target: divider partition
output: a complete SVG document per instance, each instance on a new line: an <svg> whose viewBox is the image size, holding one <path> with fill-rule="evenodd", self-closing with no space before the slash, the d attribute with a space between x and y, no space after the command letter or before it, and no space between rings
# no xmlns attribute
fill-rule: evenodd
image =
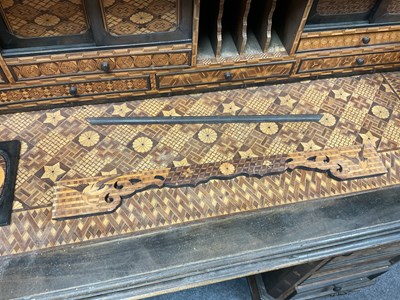
<svg viewBox="0 0 400 300"><path fill-rule="evenodd" d="M215 1L211 0L204 0L201 2L200 31L200 35L207 39L211 45L214 57L230 57L245 54L249 41L249 37L256 37L252 39L258 43L257 48L260 53L268 51L271 41L272 23L272 19L276 4L276 0L232 0L228 1L222 0Z"/></svg>

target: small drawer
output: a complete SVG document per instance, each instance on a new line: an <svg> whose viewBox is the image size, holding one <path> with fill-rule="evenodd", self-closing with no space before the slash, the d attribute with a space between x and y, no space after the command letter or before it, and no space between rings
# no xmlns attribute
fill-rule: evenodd
<svg viewBox="0 0 400 300"><path fill-rule="evenodd" d="M61 102L77 102L80 98L84 98L90 96L96 96L118 94L138 92L145 91L150 89L150 81L148 76L142 76L144 77L126 78L122 78L110 80L84 81L79 81L68 84L30 86L6 89L0 89L0 107L12 106L19 103L34 103L44 101L50 105L54 102L60 103L59 99L64 100Z"/></svg>
<svg viewBox="0 0 400 300"><path fill-rule="evenodd" d="M389 65L400 64L400 51L391 51L393 52L375 53L363 53L356 55L346 55L338 56L322 57L310 59L303 59L300 63L297 73L311 73L318 72L339 70L348 69L371 69L372 66L380 66Z"/></svg>
<svg viewBox="0 0 400 300"><path fill-rule="evenodd" d="M292 70L294 63L293 61L289 62L280 62L241 68L221 68L217 70L208 70L175 74L171 75L157 75L157 85L159 89L175 88L180 87L186 87L211 84L215 83L240 82L253 79L253 80L275 78L285 78L289 76Z"/></svg>
<svg viewBox="0 0 400 300"><path fill-rule="evenodd" d="M16 81L20 81L29 80L69 76L128 71L153 69L178 68L189 67L191 60L191 51L173 51L166 52L118 56L100 57L84 57L76 59L65 59L59 60L46 57L34 57L35 63L26 62L21 59L10 58L5 60L9 67L12 74Z"/></svg>
<svg viewBox="0 0 400 300"><path fill-rule="evenodd" d="M397 30L377 31L365 30L356 30L352 32L340 31L333 31L313 33L315 32L304 33L302 36L298 46L297 52L303 52L321 50L344 48L379 45L396 43L400 43L400 28Z"/></svg>

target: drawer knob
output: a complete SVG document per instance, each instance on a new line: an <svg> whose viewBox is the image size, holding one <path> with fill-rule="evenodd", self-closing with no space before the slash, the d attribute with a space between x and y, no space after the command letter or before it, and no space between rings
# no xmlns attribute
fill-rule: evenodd
<svg viewBox="0 0 400 300"><path fill-rule="evenodd" d="M101 63L100 67L102 71L107 72L111 71L110 70L110 66L109 62L104 61L106 62L101 62Z"/></svg>
<svg viewBox="0 0 400 300"><path fill-rule="evenodd" d="M357 65L361 66L365 64L365 60L362 58L357 58L356 61Z"/></svg>
<svg viewBox="0 0 400 300"><path fill-rule="evenodd" d="M367 36L363 37L362 40L363 44L369 44L370 42L370 38Z"/></svg>
<svg viewBox="0 0 400 300"><path fill-rule="evenodd" d="M226 80L232 80L233 78L233 74L231 72L228 72L224 73L224 76Z"/></svg>
<svg viewBox="0 0 400 300"><path fill-rule="evenodd" d="M72 96L76 96L78 95L78 91L76 86L71 86L69 90L70 95Z"/></svg>
<svg viewBox="0 0 400 300"><path fill-rule="evenodd" d="M334 286L333 289L333 291L338 292L340 292L342 289L342 287L338 286Z"/></svg>

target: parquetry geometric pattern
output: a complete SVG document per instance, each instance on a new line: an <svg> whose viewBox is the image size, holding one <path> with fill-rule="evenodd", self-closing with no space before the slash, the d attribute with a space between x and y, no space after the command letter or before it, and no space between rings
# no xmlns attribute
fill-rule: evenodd
<svg viewBox="0 0 400 300"><path fill-rule="evenodd" d="M30 1L18 0L9 0L5 1L0 1L0 3L9 31L15 35L23 38L42 37L60 36L67 35L81 34L88 30L88 26L86 17L84 11L82 0L34 0Z"/></svg>
<svg viewBox="0 0 400 300"><path fill-rule="evenodd" d="M323 15L340 15L353 14L366 13L373 8L377 0L355 0L351 1L343 0L318 0L317 10L318 14Z"/></svg>
<svg viewBox="0 0 400 300"><path fill-rule="evenodd" d="M266 86L121 103L57 109L0 116L0 140L18 139L23 143L16 186L12 226L0 228L0 255L6 255L129 233L137 234L149 229L261 208L398 184L400 179L400 153L393 150L400 149L400 99L393 89L400 91L400 73L388 73L309 81L280 85ZM390 172L387 176L347 182L331 181L326 175L303 171L260 179L248 178L212 182L195 188L165 189L143 192L128 200L113 214L67 221L51 221L51 208L54 183L61 179L72 179L113 174L128 174L136 171L215 162L239 158L270 155L345 146L370 142L381 151L387 151L383 155ZM114 126L91 126L84 120L88 117L138 116L288 114L321 113L325 115L319 123L288 123L188 125ZM307 190L295 182L307 182Z"/></svg>
<svg viewBox="0 0 400 300"><path fill-rule="evenodd" d="M105 22L109 32L114 35L133 35L160 32L176 31L179 22L178 5L179 5L178 0L103 0L101 1L104 13Z"/></svg>

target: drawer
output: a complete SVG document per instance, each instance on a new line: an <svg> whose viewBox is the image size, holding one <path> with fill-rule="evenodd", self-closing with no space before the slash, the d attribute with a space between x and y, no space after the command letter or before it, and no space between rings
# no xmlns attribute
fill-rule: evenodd
<svg viewBox="0 0 400 300"><path fill-rule="evenodd" d="M343 31L331 31L314 33L314 32L303 33L296 52L302 52L320 50L355 47L379 45L395 43L400 43L400 27L396 30L380 30L362 29Z"/></svg>
<svg viewBox="0 0 400 300"><path fill-rule="evenodd" d="M253 79L285 78L289 76L295 63L291 61L289 62L280 62L240 68L221 68L217 70L208 70L182 73L161 75L156 76L157 80L157 87L160 89L195 86L217 83L236 82L240 82Z"/></svg>
<svg viewBox="0 0 400 300"><path fill-rule="evenodd" d="M337 56L321 57L309 59L302 59L299 66L297 73L308 73L326 71L340 70L347 69L371 69L372 66L396 65L400 65L400 51L390 51L392 52L374 53L364 53L356 55L345 55Z"/></svg>
<svg viewBox="0 0 400 300"><path fill-rule="evenodd" d="M309 291L300 293L297 294L289 299L298 300L314 300L320 297L324 297L331 296L342 295L351 292L373 285L376 282L365 277L349 281L337 283L338 284L324 286L324 287Z"/></svg>
<svg viewBox="0 0 400 300"><path fill-rule="evenodd" d="M162 52L141 54L129 55L119 55L99 57L88 57L73 55L74 59L54 59L51 57L33 57L28 60L11 58L5 60L12 74L16 81L40 79L67 76L71 76L124 71L171 68L184 67L189 67L191 60L191 51L172 51L168 52Z"/></svg>
<svg viewBox="0 0 400 300"><path fill-rule="evenodd" d="M27 106L35 106L28 104L47 100L45 104L73 102L76 102L85 97L128 93L132 93L149 90L150 88L150 81L148 76L142 76L144 77L126 78L121 78L109 80L78 81L68 84L47 85L19 87L19 88L0 89L0 108L14 105L20 103ZM60 99L64 101L56 101Z"/></svg>

